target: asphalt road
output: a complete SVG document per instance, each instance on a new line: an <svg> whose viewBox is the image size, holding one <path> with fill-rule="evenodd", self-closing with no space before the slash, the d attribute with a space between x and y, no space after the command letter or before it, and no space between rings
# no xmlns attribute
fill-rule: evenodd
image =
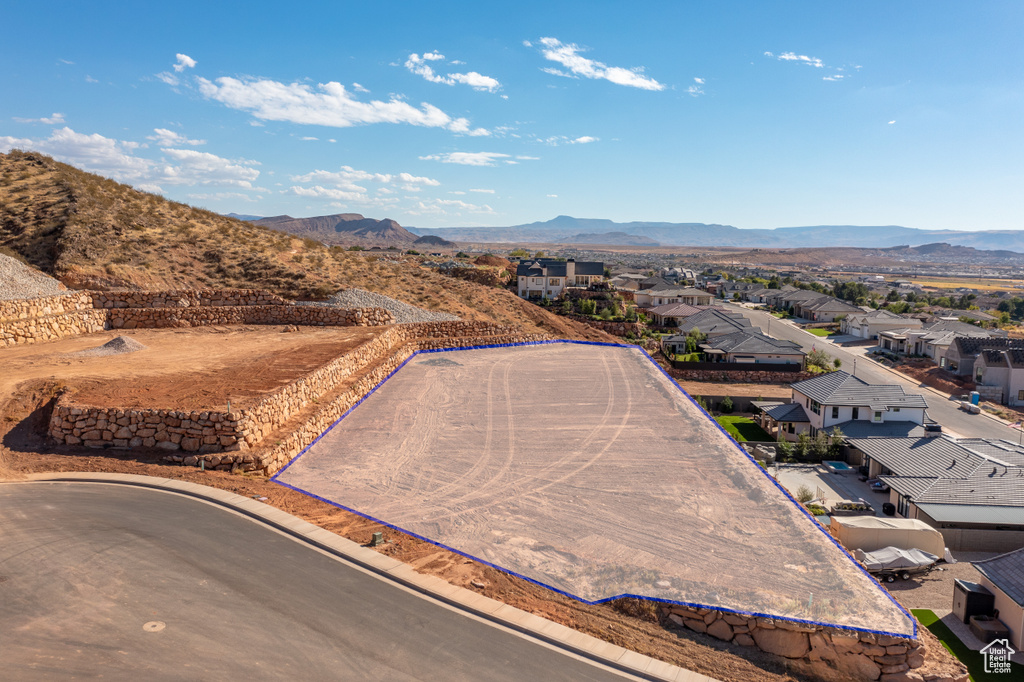
<svg viewBox="0 0 1024 682"><path fill-rule="evenodd" d="M0 678L7 680L55 680L100 677L118 680L622 680L621 675L430 600L221 507L174 494L126 486L41 482L0 484Z"/></svg>
<svg viewBox="0 0 1024 682"><path fill-rule="evenodd" d="M1020 432L984 415L971 415L959 409L956 403L938 395L919 383L887 369L860 354L852 352L823 340L788 323L775 318L766 312L729 304L730 309L743 313L754 324L773 337L797 342L808 352L815 346L842 361L842 369L860 378L871 383L902 385L907 391L924 395L928 403L928 415L942 426L945 431L961 437L1002 438L1016 442L1022 437Z"/></svg>

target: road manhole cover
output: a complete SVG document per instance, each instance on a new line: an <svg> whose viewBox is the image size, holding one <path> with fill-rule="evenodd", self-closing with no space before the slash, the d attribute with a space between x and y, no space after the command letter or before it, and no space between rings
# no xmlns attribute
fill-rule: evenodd
<svg viewBox="0 0 1024 682"><path fill-rule="evenodd" d="M160 621L151 621L143 624L143 630L147 632L158 632L162 630L166 627L165 623Z"/></svg>

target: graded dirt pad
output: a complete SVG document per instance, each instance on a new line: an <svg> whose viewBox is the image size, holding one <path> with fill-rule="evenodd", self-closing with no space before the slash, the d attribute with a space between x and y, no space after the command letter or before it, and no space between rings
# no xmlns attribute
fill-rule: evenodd
<svg viewBox="0 0 1024 682"><path fill-rule="evenodd" d="M380 331L367 328L337 327L328 328L300 327L298 332L283 333L284 326L261 326L119 331L88 335L46 343L0 349L0 397L9 395L18 382L50 378L72 389L76 404L103 406L186 410L225 409L230 399L233 409L246 406L374 337ZM106 355L91 353L120 335L145 348L129 353Z"/></svg>
<svg viewBox="0 0 1024 682"><path fill-rule="evenodd" d="M545 345L418 354L275 479L590 603L628 595L910 635L912 623L893 601L860 569L638 349L571 344Z"/></svg>

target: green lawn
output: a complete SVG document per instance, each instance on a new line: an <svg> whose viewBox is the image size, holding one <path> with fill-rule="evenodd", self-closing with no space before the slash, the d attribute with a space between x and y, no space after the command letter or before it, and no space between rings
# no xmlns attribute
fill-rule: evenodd
<svg viewBox="0 0 1024 682"><path fill-rule="evenodd" d="M722 415L716 417L716 421L736 440L740 442L752 441L757 442L770 442L775 440L751 419L747 417L732 415Z"/></svg>
<svg viewBox="0 0 1024 682"><path fill-rule="evenodd" d="M830 335L830 331L826 329L820 328L809 328L805 330L805 331L816 336L821 337L826 337Z"/></svg>
<svg viewBox="0 0 1024 682"><path fill-rule="evenodd" d="M984 660L981 654L968 648L936 615L933 611L925 609L912 609L911 613L941 641L946 649L955 657L967 666L972 679L976 682L992 679L996 679L996 675L984 673ZM1000 678L1013 679L1021 679L1024 674L1024 667L1017 664L1011 664L1012 671L1010 675L999 675Z"/></svg>

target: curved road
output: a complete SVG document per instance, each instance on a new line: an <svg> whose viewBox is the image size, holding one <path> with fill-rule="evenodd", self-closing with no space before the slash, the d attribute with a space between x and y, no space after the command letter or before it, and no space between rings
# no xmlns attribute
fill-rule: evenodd
<svg viewBox="0 0 1024 682"><path fill-rule="evenodd" d="M636 680L439 604L221 507L179 495L128 486L37 482L0 484L0 645L3 680L54 680L101 676L105 679L384 680Z"/></svg>
<svg viewBox="0 0 1024 682"><path fill-rule="evenodd" d="M865 357L823 340L789 323L781 321L762 311L754 310L729 303L729 308L746 316L754 325L773 337L798 342L806 352L816 347L842 360L842 369L852 374L856 368L856 376L870 383L902 385L907 391L924 395L928 403L928 415L942 426L944 430L961 437L1000 438L1016 442L1021 439L1021 431L1007 426L1002 422L982 414L972 415L958 409L957 404L926 386L899 373L888 369Z"/></svg>

